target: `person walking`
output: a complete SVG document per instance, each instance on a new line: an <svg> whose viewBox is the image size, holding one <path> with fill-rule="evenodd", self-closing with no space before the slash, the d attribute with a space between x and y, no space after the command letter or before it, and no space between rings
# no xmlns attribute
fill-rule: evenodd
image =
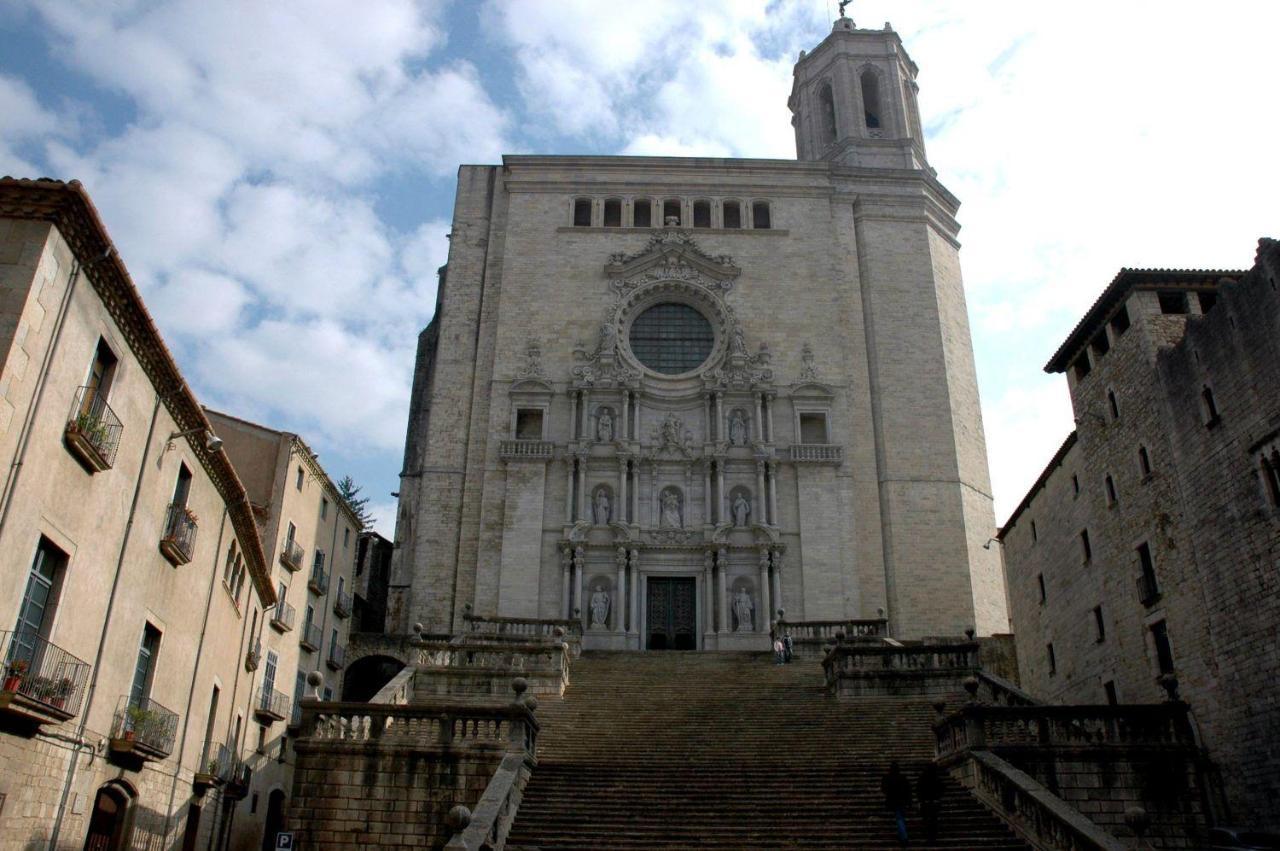
<svg viewBox="0 0 1280 851"><path fill-rule="evenodd" d="M906 822L906 812L910 806L912 793L910 784L901 772L897 761L892 761L887 773L882 780L882 792L884 796L886 808L894 814L899 844L904 847L908 844L908 834Z"/></svg>
<svg viewBox="0 0 1280 851"><path fill-rule="evenodd" d="M793 659L793 639L789 632L788 632L783 635L784 655L784 659L785 663L791 663Z"/></svg>
<svg viewBox="0 0 1280 851"><path fill-rule="evenodd" d="M930 762L923 770L917 782L917 793L926 837L930 843L936 842L937 838L943 786L941 773L936 764Z"/></svg>
<svg viewBox="0 0 1280 851"><path fill-rule="evenodd" d="M784 662L784 644L781 638L776 638L773 643L773 648L775 661L775 665L782 665Z"/></svg>

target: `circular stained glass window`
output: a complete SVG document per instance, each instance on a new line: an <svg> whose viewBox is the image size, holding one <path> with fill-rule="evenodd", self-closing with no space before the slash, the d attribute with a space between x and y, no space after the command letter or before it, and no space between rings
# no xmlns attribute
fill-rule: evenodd
<svg viewBox="0 0 1280 851"><path fill-rule="evenodd" d="M697 310L683 303L661 303L648 308L632 322L629 341L632 352L640 363L659 374L676 375L688 372L703 364L713 349L714 335L711 323Z"/></svg>

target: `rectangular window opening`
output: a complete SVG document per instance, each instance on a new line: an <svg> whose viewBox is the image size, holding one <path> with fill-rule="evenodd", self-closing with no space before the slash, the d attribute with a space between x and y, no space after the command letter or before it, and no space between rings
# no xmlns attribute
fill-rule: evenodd
<svg viewBox="0 0 1280 851"><path fill-rule="evenodd" d="M1101 604L1094 607L1093 611L1095 626L1095 639L1097 643L1101 643L1105 641L1106 635L1104 618Z"/></svg>
<svg viewBox="0 0 1280 851"><path fill-rule="evenodd" d="M541 440L544 434L543 425L543 410L539 408L522 408L517 410L516 419L516 440Z"/></svg>
<svg viewBox="0 0 1280 851"><path fill-rule="evenodd" d="M1050 676L1055 675L1057 670L1056 665L1056 657L1053 643L1048 643L1046 646L1046 651L1048 667L1048 672Z"/></svg>
<svg viewBox="0 0 1280 851"><path fill-rule="evenodd" d="M648 200L641 200L634 203L633 212L633 227L652 227L652 203Z"/></svg>
<svg viewBox="0 0 1280 851"><path fill-rule="evenodd" d="M1087 529L1081 531L1079 536L1082 554L1082 561L1086 563L1090 562L1092 557L1092 550L1089 535Z"/></svg>
<svg viewBox="0 0 1280 851"><path fill-rule="evenodd" d="M723 226L727 229L740 229L742 225L741 207L737 201L725 202L723 209Z"/></svg>
<svg viewBox="0 0 1280 851"><path fill-rule="evenodd" d="M801 413L799 417L800 425L800 443L805 444L823 444L828 443L826 413Z"/></svg>
<svg viewBox="0 0 1280 851"><path fill-rule="evenodd" d="M1166 622L1162 620L1151 625L1150 630L1157 658L1158 667L1161 674L1175 674L1174 660L1168 634Z"/></svg>
<svg viewBox="0 0 1280 851"><path fill-rule="evenodd" d="M1116 313L1111 319L1109 323L1115 337L1122 335L1130 326L1130 318L1127 310L1127 306L1122 305Z"/></svg>
<svg viewBox="0 0 1280 851"><path fill-rule="evenodd" d="M681 202L677 200L668 200L663 203L663 226L680 226L681 222Z"/></svg>
<svg viewBox="0 0 1280 851"><path fill-rule="evenodd" d="M1110 345L1105 329L1099 331L1091 341L1091 347L1095 354L1099 356L1105 355L1109 351Z"/></svg>
<svg viewBox="0 0 1280 851"><path fill-rule="evenodd" d="M1039 602L1042 606L1047 602L1046 586L1043 574L1039 574L1037 577L1037 581L1039 593Z"/></svg>
<svg viewBox="0 0 1280 851"><path fill-rule="evenodd" d="M1187 314L1188 310L1186 295L1184 292L1160 292L1158 295L1158 302L1162 314L1173 315Z"/></svg>
<svg viewBox="0 0 1280 851"><path fill-rule="evenodd" d="M1216 304L1217 300L1217 293L1210 291L1200 291L1197 295L1201 313L1208 314Z"/></svg>
<svg viewBox="0 0 1280 851"><path fill-rule="evenodd" d="M1091 366L1087 352L1082 352L1073 363L1072 367L1076 378L1080 380L1087 376L1091 371Z"/></svg>
<svg viewBox="0 0 1280 851"><path fill-rule="evenodd" d="M1115 706L1119 704L1118 697L1114 681L1108 680L1103 684L1106 701L1108 705Z"/></svg>
<svg viewBox="0 0 1280 851"><path fill-rule="evenodd" d="M603 223L605 227L620 227L622 223L622 204L620 200L616 199L610 199L605 201Z"/></svg>

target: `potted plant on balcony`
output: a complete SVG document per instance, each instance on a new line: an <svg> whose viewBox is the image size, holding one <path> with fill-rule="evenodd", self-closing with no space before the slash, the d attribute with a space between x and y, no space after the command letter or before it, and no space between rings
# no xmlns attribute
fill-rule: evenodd
<svg viewBox="0 0 1280 851"><path fill-rule="evenodd" d="M62 677L53 687L50 699L51 705L59 709L64 708L67 700L70 696L74 688L74 683L72 679L68 677Z"/></svg>
<svg viewBox="0 0 1280 851"><path fill-rule="evenodd" d="M184 507L182 511L184 517L188 524L194 526L198 525L198 516L190 507Z"/></svg>
<svg viewBox="0 0 1280 851"><path fill-rule="evenodd" d="M72 424L72 429L77 432L87 441L96 448L100 448L106 443L107 431L107 426L101 419L90 412L79 413Z"/></svg>
<svg viewBox="0 0 1280 851"><path fill-rule="evenodd" d="M145 728L152 722L156 713L137 705L128 707L127 714L127 723L123 732L125 741L133 742L137 733L140 728L145 732Z"/></svg>
<svg viewBox="0 0 1280 851"><path fill-rule="evenodd" d="M20 687L22 681L28 671L29 665L28 660L17 659L9 663L3 685L3 690L9 692L17 691Z"/></svg>

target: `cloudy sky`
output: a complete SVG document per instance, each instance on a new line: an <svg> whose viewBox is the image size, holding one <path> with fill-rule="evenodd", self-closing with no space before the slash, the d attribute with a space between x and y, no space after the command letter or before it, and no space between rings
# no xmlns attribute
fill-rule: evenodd
<svg viewBox="0 0 1280 851"><path fill-rule="evenodd" d="M786 104L793 61L828 33L835 0L450 1L442 0L165 0L0 0L0 174L77 178L86 184L183 368L206 404L305 435L330 472L362 481L390 535L416 335L432 314L458 163L493 163L505 152L793 157L794 147ZM1278 236L1280 110L1275 109L1280 4L1241 0L1200 3L1085 0L1070 4L959 0L858 0L849 11L863 28L894 24L917 64L930 161L961 202L963 261L984 405L998 521L1004 520L1071 426L1064 378L1041 373L1043 363L1120 266L1236 268L1250 265L1257 236Z"/></svg>

